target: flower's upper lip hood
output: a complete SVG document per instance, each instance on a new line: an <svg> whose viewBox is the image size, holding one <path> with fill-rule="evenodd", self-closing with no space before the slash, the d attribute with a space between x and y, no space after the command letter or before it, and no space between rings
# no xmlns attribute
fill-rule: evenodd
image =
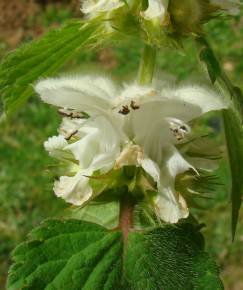
<svg viewBox="0 0 243 290"><path fill-rule="evenodd" d="M164 107L165 102L179 103L183 103L187 106L199 107L198 112L199 115L212 110L219 110L228 107L229 104L223 98L213 91L203 87L197 86L184 86L177 88L167 88L160 90L155 89L151 86L140 86L136 84L126 85L124 89L122 90L115 85L111 80L107 78L87 76L81 77L64 77L57 79L53 79L41 80L36 84L35 89L41 97L43 101L56 106L79 110L104 114L118 106L128 103L135 100L141 104L156 102L162 102Z"/></svg>
<svg viewBox="0 0 243 290"><path fill-rule="evenodd" d="M82 111L96 110L101 111L109 109L110 105L110 99L113 95L112 93L113 88L106 81L100 82L100 78L90 79L92 78L84 77L80 78L76 77L65 77L57 79L53 78L39 81L36 85L35 88L36 91L41 97L44 102L57 106ZM109 85L109 90L105 90L105 85Z"/></svg>

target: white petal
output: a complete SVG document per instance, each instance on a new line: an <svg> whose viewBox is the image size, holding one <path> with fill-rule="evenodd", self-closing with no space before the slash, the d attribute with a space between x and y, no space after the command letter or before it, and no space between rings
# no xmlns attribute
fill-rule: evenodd
<svg viewBox="0 0 243 290"><path fill-rule="evenodd" d="M55 182L54 187L54 191L57 196L62 198L66 201L70 203L78 206L83 204L85 202L91 198L92 194L92 189L89 184L89 180L88 178L84 176L84 172L78 172L75 176L71 177L65 176L60 177L60 180ZM92 174L93 173L86 171L87 176Z"/></svg>
<svg viewBox="0 0 243 290"><path fill-rule="evenodd" d="M189 214L189 210L184 199L181 195L176 193L173 188L173 187L162 188L161 190L155 201L155 206L156 212L160 218L166 222L171 223L177 223L180 219L185 218L187 218Z"/></svg>
<svg viewBox="0 0 243 290"><path fill-rule="evenodd" d="M64 149L64 147L68 145L67 140L66 142L65 138L61 135L57 136L53 136L49 138L48 139L48 140L44 142L44 146L47 151L50 152L51 152L58 149L60 150Z"/></svg>
<svg viewBox="0 0 243 290"><path fill-rule="evenodd" d="M103 92L103 96L108 99L112 101L113 100L117 97L117 95L119 92L118 88L112 80L106 77L103 77L98 76L94 77L85 77L90 80L90 84L97 87L99 90Z"/></svg>
<svg viewBox="0 0 243 290"><path fill-rule="evenodd" d="M94 157L98 150L98 143L96 142L91 142L93 141L92 139L96 140L97 136L97 130L96 132L92 132L83 138L77 141L72 143L66 147L66 149L72 152L76 160L78 160L80 168L84 169L89 167Z"/></svg>
<svg viewBox="0 0 243 290"><path fill-rule="evenodd" d="M163 150L163 161L164 165L161 170L161 181L159 187L159 193L155 201L155 205L157 213L164 221L172 223L176 223L179 219L188 217L189 212L186 203L184 199L180 194L175 191L175 179L176 175L184 172L188 170L193 168L180 154L174 146L169 146Z"/></svg>
<svg viewBox="0 0 243 290"><path fill-rule="evenodd" d="M124 125L123 127L125 132L133 141L144 149L144 153L159 164L161 163L162 157L161 148L171 143L177 143L175 136L171 133L170 126L168 119L174 118L179 121L182 120L189 120L193 117L197 116L201 114L201 108L194 104L186 103L182 100L173 99L171 95L173 91L169 91L169 95L167 94L168 90L162 94L152 87L148 86L141 86L134 84L125 87L125 89L117 100L113 104L117 115L124 105L131 111L126 115L123 116L124 121Z"/></svg>
<svg viewBox="0 0 243 290"><path fill-rule="evenodd" d="M145 158L141 160L141 166L145 171L146 172L151 176L158 185L160 184L160 170L157 164L152 160L148 158Z"/></svg>
<svg viewBox="0 0 243 290"><path fill-rule="evenodd" d="M153 101L141 104L139 109L130 113L130 115L125 117L124 128L125 132L129 135L129 137L133 140L143 148L146 155L155 161L160 165L162 158L162 147L172 143L178 143L176 138L171 131L169 119L170 121L172 116L181 123L180 119L187 119L189 115L191 116L193 112L197 116L200 111L199 107L191 105L185 106L184 103L173 100L163 99L159 101Z"/></svg>
<svg viewBox="0 0 243 290"><path fill-rule="evenodd" d="M157 214L160 218L166 222L172 223L176 223L179 219L188 217L189 213L188 208L184 199L180 194L176 192L174 187L175 179L176 175L187 170L191 168L191 165L186 162L180 155L178 151L172 146L168 146L170 147L164 149L163 160L165 162L164 166L161 170L155 162L148 158L144 158L141 162L141 165L148 174L153 177L154 181L157 182L158 190L158 194L154 201L155 205L155 210Z"/></svg>
<svg viewBox="0 0 243 290"><path fill-rule="evenodd" d="M116 90L112 82L106 78L96 77L91 77L86 76L82 77L63 77L56 79L48 79L40 81L36 84L35 88L36 92L40 95L41 99L45 102L53 105L70 109L75 109L80 111L84 111L92 113L103 112L111 108L111 101L116 95Z"/></svg>
<svg viewBox="0 0 243 290"><path fill-rule="evenodd" d="M162 161L163 158L162 153L162 147L168 145L170 142L172 138L171 132L170 132L168 124L165 120L161 119L163 120L158 120L157 122L151 123L151 127L145 132L144 131L146 130L140 130L143 132L137 132L135 140L138 144L142 144L145 154L150 158L160 165Z"/></svg>
<svg viewBox="0 0 243 290"><path fill-rule="evenodd" d="M156 18L160 18L161 21L163 21L167 11L168 5L168 0L148 0L148 6L147 10L141 13L141 14L146 20L150 20Z"/></svg>
<svg viewBox="0 0 243 290"><path fill-rule="evenodd" d="M47 151L48 151L50 156L60 159L65 159L65 157L70 157L68 153L64 151L65 148L68 144L64 137L61 135L57 136L55 136L48 138L48 140L44 142L44 146L46 150Z"/></svg>
<svg viewBox="0 0 243 290"><path fill-rule="evenodd" d="M176 100L184 102L186 107L188 103L189 104L198 106L201 110L201 111L198 115L193 112L188 117L190 118L183 119L181 120L187 121L199 116L204 113L206 113L210 111L219 110L226 108L230 105L229 104L222 96L211 90L202 87L196 86L184 86L173 91L171 90L167 91L168 95L170 95L170 98Z"/></svg>
<svg viewBox="0 0 243 290"><path fill-rule="evenodd" d="M58 130L59 134L63 135L65 138L69 138L74 132L78 132L76 133L79 137L80 135L79 129L84 125L87 120L85 119L80 119L74 118L76 119L66 118L67 117L63 118L62 122Z"/></svg>
<svg viewBox="0 0 243 290"><path fill-rule="evenodd" d="M101 12L111 11L120 7L124 5L124 2L120 0L95 0L97 1L91 0L84 0L82 4L82 6L81 11L85 14L93 13L94 14Z"/></svg>
<svg viewBox="0 0 243 290"><path fill-rule="evenodd" d="M111 169L113 165L120 150L121 137L118 132L113 126L108 119L101 116L95 118L87 119L83 127L79 127L79 136L81 139L67 146L66 149L71 151L79 162L80 168L91 168L94 170L102 169L102 171Z"/></svg>
<svg viewBox="0 0 243 290"><path fill-rule="evenodd" d="M178 174L182 173L191 169L195 171L196 171L193 167L193 166L188 163L182 156L177 149L173 146L167 146L169 147L163 149L163 158L164 168L163 166L162 170L166 171L166 175L174 179Z"/></svg>
<svg viewBox="0 0 243 290"><path fill-rule="evenodd" d="M128 85L126 84L124 85L124 89L119 97L115 101L114 106L120 104L120 105L128 103L128 104L133 100L136 102L141 103L145 101L147 100L145 99L151 98L158 95L158 93L154 87L150 86L143 86L137 84L137 83L133 83Z"/></svg>
<svg viewBox="0 0 243 290"><path fill-rule="evenodd" d="M169 123L164 121L168 118L174 118L180 120L190 120L195 117L201 115L202 112L200 107L196 104L189 103L173 97L174 90L167 90L160 93L151 87L134 85L131 85L126 87L121 96L116 101L116 111L118 112L123 106L127 106L131 112L124 117L124 129L126 133L140 145L144 145L145 139L148 139L148 134L155 136L159 139L162 135L163 144L167 144L171 140L171 135L168 124ZM131 106L131 102L138 107L135 111ZM151 141L150 144L154 143L158 144L157 140Z"/></svg>

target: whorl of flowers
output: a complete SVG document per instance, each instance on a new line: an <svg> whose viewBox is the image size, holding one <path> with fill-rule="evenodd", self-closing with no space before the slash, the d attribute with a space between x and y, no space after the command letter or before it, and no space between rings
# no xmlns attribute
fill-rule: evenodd
<svg viewBox="0 0 243 290"><path fill-rule="evenodd" d="M128 167L136 168L145 179L150 181L150 187L144 183L143 189L144 199L150 204L157 216L167 222L176 223L179 219L188 217L189 211L188 206L182 194L175 189L175 180L178 175L189 171L198 176L199 166L192 165L187 158L180 150L180 145L187 142L192 130L189 122L210 111L220 110L229 106L224 100L212 90L195 85L174 87L169 86L166 82L157 82L153 85L142 86L135 83L118 86L108 78L92 76L77 76L43 80L34 87L43 101L58 107L60 112L63 116L63 120L59 130L59 135L49 138L44 145L49 154L65 164L65 174L54 183L54 191L56 195L75 205L81 205L96 197L92 185L92 180Z"/></svg>
<svg viewBox="0 0 243 290"><path fill-rule="evenodd" d="M240 4L239 0L197 0L193 1L189 0L149 0L145 1L135 0L111 0L99 0L97 1L85 0L81 2L81 10L84 15L84 20L91 21L101 20L107 33L114 33L118 32L128 36L142 37L146 43L150 44L157 47L168 46L172 47L180 45L180 38L186 36L199 36L203 34L203 24L216 16L220 15L223 12L236 15L239 11Z"/></svg>
<svg viewBox="0 0 243 290"><path fill-rule="evenodd" d="M141 7L141 1L131 0L126 1L120 0L82 0L81 3L81 11L85 14L94 16L100 13L105 12L110 12L123 6L127 5L128 7L139 6ZM180 0L147 0L147 8L143 11L141 13L142 16L147 19L152 19L158 17L163 18L165 14L169 9L169 5L175 5L179 4ZM216 5L219 9L226 10L230 13L234 13L238 11L238 9L241 4L240 0L195 0L195 5L208 6L212 5ZM186 2L194 2L185 0L183 4L186 6L189 4Z"/></svg>

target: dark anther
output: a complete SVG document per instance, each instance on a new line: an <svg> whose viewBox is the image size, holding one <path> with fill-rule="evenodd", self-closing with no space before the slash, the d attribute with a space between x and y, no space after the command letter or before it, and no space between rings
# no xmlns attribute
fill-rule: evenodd
<svg viewBox="0 0 243 290"><path fill-rule="evenodd" d="M85 118L85 116L83 112L71 111L71 110L69 111L61 109L59 109L58 112L61 116L66 117L73 119L81 119Z"/></svg>
<svg viewBox="0 0 243 290"><path fill-rule="evenodd" d="M126 114L130 113L130 111L127 105L125 107L124 105L120 111L119 109L119 113L124 115L128 115Z"/></svg>
<svg viewBox="0 0 243 290"><path fill-rule="evenodd" d="M75 135L78 133L78 130L76 130L73 132L67 137L65 139L68 141Z"/></svg>
<svg viewBox="0 0 243 290"><path fill-rule="evenodd" d="M72 112L68 112L61 110L63 109L59 109L58 112L61 116L68 117L70 117L71 113Z"/></svg>
<svg viewBox="0 0 243 290"><path fill-rule="evenodd" d="M187 131L187 130L186 126L183 125L179 128L182 129L183 131Z"/></svg>
<svg viewBox="0 0 243 290"><path fill-rule="evenodd" d="M133 101L131 101L130 106L133 110L136 110L140 108L137 104L136 106L136 103Z"/></svg>

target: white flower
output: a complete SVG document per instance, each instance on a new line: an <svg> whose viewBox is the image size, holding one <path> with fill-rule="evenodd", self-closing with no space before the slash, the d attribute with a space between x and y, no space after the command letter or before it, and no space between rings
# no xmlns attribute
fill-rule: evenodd
<svg viewBox="0 0 243 290"><path fill-rule="evenodd" d="M211 0L212 4L219 6L221 9L225 10L231 15L237 15L239 13L240 9L240 5L242 5L243 4L239 1L241 0Z"/></svg>
<svg viewBox="0 0 243 290"><path fill-rule="evenodd" d="M124 5L125 2L121 0L83 0L82 3L81 11L85 14L96 15L103 12L109 12L120 7Z"/></svg>
<svg viewBox="0 0 243 290"><path fill-rule="evenodd" d="M141 12L141 16L145 19L147 20L160 19L161 24L166 19L168 4L169 1L167 0L148 0L148 7L145 11Z"/></svg>
<svg viewBox="0 0 243 290"><path fill-rule="evenodd" d="M68 142L66 140L63 136L59 135L60 136L55 136L48 138L48 140L44 142L44 146L45 148L50 154L51 155L56 154L54 153L58 150L61 150L65 148L68 144Z"/></svg>
<svg viewBox="0 0 243 290"><path fill-rule="evenodd" d="M64 136L62 135L58 135L60 136L55 136L48 138L48 140L44 142L44 146L47 152L48 150L49 154L49 155L55 158L63 161L64 160L71 159L73 158L70 152L66 151L65 149L68 144L68 143Z"/></svg>
<svg viewBox="0 0 243 290"><path fill-rule="evenodd" d="M182 156L175 146L186 138L190 131L189 121L211 110L219 110L229 106L222 98L213 91L197 86L186 86L177 88L145 86L134 84L119 88L109 79L97 77L69 78L51 79L40 81L36 86L36 90L44 101L57 106L79 111L86 111L91 117L81 122L79 128L75 127L75 139L64 149L72 152L79 164L80 172L69 180L65 178L60 186L56 186L62 197L72 196L76 204L81 204L84 200L88 200L92 194L84 179L88 171L91 176L96 169L106 173L109 169L130 165L141 167L148 174L152 177L157 185L158 194L153 203L156 212L164 221L174 223L180 219L188 216L189 212L185 201L181 195L174 190L175 176L188 170L196 170ZM83 185L86 192L85 197L80 192ZM70 126L65 125L65 129L59 130L66 132Z"/></svg>
<svg viewBox="0 0 243 290"><path fill-rule="evenodd" d="M84 173L88 173L87 171L81 172L83 171L79 171L72 177L65 176L61 176L59 181L55 181L54 186L54 191L57 196L62 198L66 200L66 201L78 206L89 200L92 196L92 189L90 185L89 186L89 182L88 178L83 175ZM89 173L92 174L92 172Z"/></svg>
<svg viewBox="0 0 243 290"><path fill-rule="evenodd" d="M78 160L80 168L85 169L91 170L93 172L100 169L102 173L106 173L108 171L113 167L115 159L116 159L120 151L120 137L117 133L114 127L105 117L101 116L97 116L94 118L89 119L85 122L84 122L75 135L78 140L72 143L64 148L72 152L76 160Z"/></svg>
<svg viewBox="0 0 243 290"><path fill-rule="evenodd" d="M120 151L120 138L111 123L104 116L96 116L95 118L85 119L80 119L76 118L72 119L65 117L59 129L60 135L51 137L44 144L45 148L49 153L52 156L68 163L68 170L71 176L62 176L54 185L54 191L56 195L75 205L81 205L92 197L92 189L89 184L89 178L94 172L98 170L103 174L113 168L116 159L119 155ZM69 145L67 140L72 140ZM78 165L74 162L74 158L77 161Z"/></svg>

